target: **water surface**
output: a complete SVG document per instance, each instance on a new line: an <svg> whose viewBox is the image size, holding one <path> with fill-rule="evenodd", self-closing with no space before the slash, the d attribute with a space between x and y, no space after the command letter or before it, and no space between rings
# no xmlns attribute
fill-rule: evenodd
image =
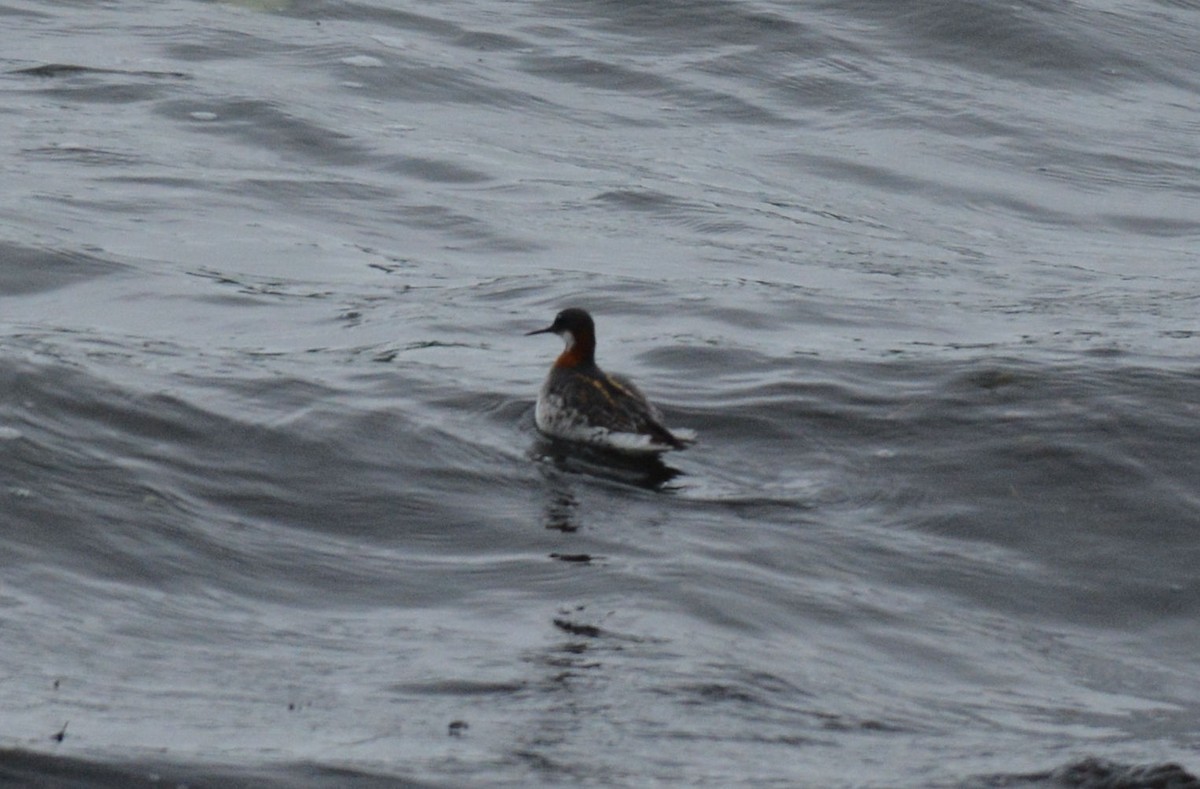
<svg viewBox="0 0 1200 789"><path fill-rule="evenodd" d="M158 778L195 785L1034 786L1187 786L1197 762L1200 473L1195 254L1200 228L1196 59L1200 12L1192 3L556 2L526 3L8 3L0 72L0 437L2 781L15 785L147 785ZM598 319L600 364L635 378L676 424L700 430L701 443L647 475L562 453L536 436L532 400L557 346L524 335L570 304L587 307Z"/></svg>

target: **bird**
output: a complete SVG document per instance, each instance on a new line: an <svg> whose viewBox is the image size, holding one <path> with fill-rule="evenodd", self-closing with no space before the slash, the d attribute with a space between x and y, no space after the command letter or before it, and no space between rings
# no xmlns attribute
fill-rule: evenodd
<svg viewBox="0 0 1200 789"><path fill-rule="evenodd" d="M555 361L538 395L535 411L535 420L539 430L549 436L613 450L627 454L655 454L685 448L696 441L695 431L665 428L661 413L628 378L603 372L595 362L596 337L593 318L586 310L572 306L559 312L550 326L529 332L525 336L547 333L557 334L565 341L565 348Z"/></svg>

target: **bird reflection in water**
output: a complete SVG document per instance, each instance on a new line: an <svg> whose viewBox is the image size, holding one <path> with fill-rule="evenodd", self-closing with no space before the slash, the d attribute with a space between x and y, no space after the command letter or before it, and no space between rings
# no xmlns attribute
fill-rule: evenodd
<svg viewBox="0 0 1200 789"><path fill-rule="evenodd" d="M601 479L639 487L654 491L670 491L669 482L682 474L680 470L664 463L659 455L630 455L539 435L530 450L530 457L558 471L570 474L583 474Z"/></svg>

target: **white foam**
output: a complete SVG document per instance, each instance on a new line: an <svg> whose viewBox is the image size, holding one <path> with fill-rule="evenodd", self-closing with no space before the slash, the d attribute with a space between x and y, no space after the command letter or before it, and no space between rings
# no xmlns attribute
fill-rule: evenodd
<svg viewBox="0 0 1200 789"><path fill-rule="evenodd" d="M384 66L384 61L379 58L368 55L358 55L356 56L349 56L341 59L341 63L360 68L376 68Z"/></svg>

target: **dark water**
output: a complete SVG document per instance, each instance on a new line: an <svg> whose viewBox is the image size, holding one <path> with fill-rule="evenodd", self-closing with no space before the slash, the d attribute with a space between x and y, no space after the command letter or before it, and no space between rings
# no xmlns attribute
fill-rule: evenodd
<svg viewBox="0 0 1200 789"><path fill-rule="evenodd" d="M18 786L559 786L1184 787L1200 764L1200 387L1197 250L1200 239L1200 6L1194 3L943 2L119 3L0 1L0 496L0 784ZM572 303L597 315L601 365L630 375L702 443L654 468L617 467L544 443L532 425L533 399L557 344L521 335Z"/></svg>

